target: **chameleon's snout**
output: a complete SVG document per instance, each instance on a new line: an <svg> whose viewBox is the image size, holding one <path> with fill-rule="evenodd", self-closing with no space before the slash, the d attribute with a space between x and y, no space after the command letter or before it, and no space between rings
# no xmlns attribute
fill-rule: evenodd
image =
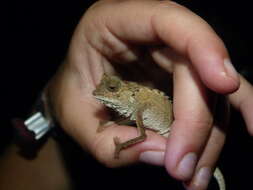
<svg viewBox="0 0 253 190"><path fill-rule="evenodd" d="M96 96L97 95L97 91L95 89L92 93L93 96Z"/></svg>
<svg viewBox="0 0 253 190"><path fill-rule="evenodd" d="M95 88L97 89L93 90L92 94L93 96L97 96L101 95L101 90L99 88Z"/></svg>

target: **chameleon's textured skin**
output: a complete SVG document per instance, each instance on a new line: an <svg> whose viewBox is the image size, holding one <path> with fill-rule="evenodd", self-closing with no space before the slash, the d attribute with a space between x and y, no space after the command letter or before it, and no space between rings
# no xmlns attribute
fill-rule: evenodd
<svg viewBox="0 0 253 190"><path fill-rule="evenodd" d="M142 118L145 129L146 128L156 131L160 134L164 134L168 132L173 119L172 108L172 104L168 97L161 91L144 86L134 82L124 81L119 78L115 76L110 76L104 75L101 82L97 88L93 93L96 98L108 107L110 107L121 115L133 121L136 121L136 113L142 108Z"/></svg>

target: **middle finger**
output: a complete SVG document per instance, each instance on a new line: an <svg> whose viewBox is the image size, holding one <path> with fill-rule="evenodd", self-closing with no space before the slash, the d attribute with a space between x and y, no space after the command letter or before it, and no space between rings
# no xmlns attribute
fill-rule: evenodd
<svg viewBox="0 0 253 190"><path fill-rule="evenodd" d="M213 122L213 118L211 106L215 100L201 82L198 76L192 67L188 60L182 59L178 57L174 57L173 59L174 69L173 67L174 73L174 91L173 106L175 119L173 123L171 132L166 149L165 162L165 166L171 175L181 180L188 180L192 178L196 166L199 158L208 140Z"/></svg>

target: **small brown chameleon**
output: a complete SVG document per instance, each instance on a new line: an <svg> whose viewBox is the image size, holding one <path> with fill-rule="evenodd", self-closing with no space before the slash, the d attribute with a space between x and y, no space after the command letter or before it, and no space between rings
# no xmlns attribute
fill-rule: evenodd
<svg viewBox="0 0 253 190"><path fill-rule="evenodd" d="M97 87L93 92L94 97L104 104L106 106L110 108L125 118L124 123L126 121L135 122L140 135L135 138L129 140L125 142L121 143L118 137L114 137L115 148L115 152L114 157L118 159L121 150L126 148L137 143L144 141L146 138L145 128L155 131L159 134L163 135L168 134L170 130L170 126L173 120L172 103L168 96L165 95L165 93L159 90L144 86L135 82L125 81L116 76L112 76L104 74L100 83ZM225 190L225 182L222 174L218 168L215 169L214 175L219 185L220 190Z"/></svg>
<svg viewBox="0 0 253 190"><path fill-rule="evenodd" d="M139 136L123 143L119 143L119 138L114 138L115 146L116 144L115 158L119 158L119 154L121 150L129 146L145 140L146 136L144 127L155 131L162 135L168 133L170 128L169 127L172 121L172 104L168 97L162 92L158 90L143 86L134 82L122 81L118 76L113 76L103 75L101 82L93 93L96 99L97 99L107 106L111 108L122 116L126 118L131 121L136 121L137 128L140 134Z"/></svg>

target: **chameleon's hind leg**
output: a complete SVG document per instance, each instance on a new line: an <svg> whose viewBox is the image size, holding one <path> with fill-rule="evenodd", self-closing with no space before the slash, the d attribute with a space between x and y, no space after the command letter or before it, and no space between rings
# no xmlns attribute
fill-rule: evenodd
<svg viewBox="0 0 253 190"><path fill-rule="evenodd" d="M136 117L136 121L137 129L140 135L135 138L134 138L122 143L120 143L120 141L118 137L114 137L115 149L114 158L117 159L119 158L119 154L121 150L126 148L137 143L141 142L145 140L147 136L146 135L144 126L143 121L143 116L142 118L143 113L143 109L141 109L141 110L137 112Z"/></svg>

